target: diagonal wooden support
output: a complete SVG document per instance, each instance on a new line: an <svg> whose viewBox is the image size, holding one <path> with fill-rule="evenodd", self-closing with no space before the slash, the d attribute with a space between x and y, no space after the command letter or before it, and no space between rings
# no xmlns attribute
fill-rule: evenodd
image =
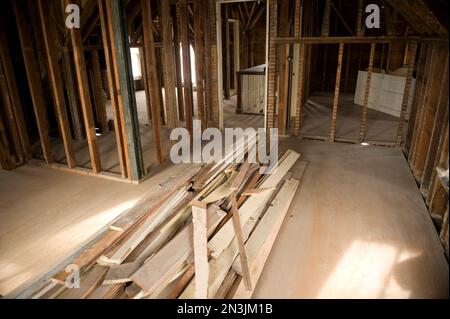
<svg viewBox="0 0 450 319"><path fill-rule="evenodd" d="M207 234L207 207L206 203L195 200L191 203L192 207L193 239L195 272L195 297L198 299L204 299L208 298L208 287L209 273L208 254L207 243L208 239Z"/></svg>
<svg viewBox="0 0 450 319"><path fill-rule="evenodd" d="M252 286L249 267L242 230L242 226L239 215L238 206L236 199L237 192L235 190L231 196L231 211L233 223L234 228L239 248L239 255L245 287L248 290L252 290ZM250 166L247 160L242 166L240 171L236 177L233 183L232 187L238 189L242 183L249 170Z"/></svg>

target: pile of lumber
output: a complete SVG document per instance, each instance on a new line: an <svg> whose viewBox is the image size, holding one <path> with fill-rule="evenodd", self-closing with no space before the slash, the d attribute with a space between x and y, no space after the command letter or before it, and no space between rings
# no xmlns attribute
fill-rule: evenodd
<svg viewBox="0 0 450 319"><path fill-rule="evenodd" d="M289 149L279 160L278 166L269 174L261 174L261 164L251 164L246 160L242 163L228 163L224 161L195 167L161 186L160 191L149 195L114 223L94 242L80 253L69 265L54 276L29 297L36 298L86 298L90 299L157 298L247 298L251 297L298 186L300 178L306 166L305 162L298 161L300 155ZM248 149L236 147L234 151L235 155L240 152L246 159Z"/></svg>

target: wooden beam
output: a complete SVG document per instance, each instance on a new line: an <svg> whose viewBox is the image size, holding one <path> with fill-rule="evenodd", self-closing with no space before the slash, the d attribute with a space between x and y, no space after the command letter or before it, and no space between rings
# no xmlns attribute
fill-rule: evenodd
<svg viewBox="0 0 450 319"><path fill-rule="evenodd" d="M75 66L77 78L79 93L80 96L84 122L85 126L92 169L94 173L99 173L101 170L101 161L96 136L96 132L92 107L88 83L88 79L85 61L80 29L73 28L70 29L70 33L74 54ZM70 3L70 0L65 0L66 5Z"/></svg>
<svg viewBox="0 0 450 319"><path fill-rule="evenodd" d="M279 74L279 89L277 106L278 108L278 133L281 135L285 135L286 131L289 100L289 80L290 76L289 71L290 64L289 60L290 44L278 46L278 48ZM280 20L278 32L280 36L289 36L289 20L288 18L290 9L290 5L289 1L282 1L280 4L280 16L284 18Z"/></svg>
<svg viewBox="0 0 450 319"><path fill-rule="evenodd" d="M160 115L162 102L158 91L160 87L158 74L157 73L157 67L155 51L153 44L153 32L151 28L152 12L150 2L146 0L141 0L141 4L143 21L143 29L145 49L145 58L146 66L148 91L150 92L151 102L152 131L153 133L153 142L155 146L156 160L159 165L163 162L164 158L161 136L161 119Z"/></svg>
<svg viewBox="0 0 450 319"><path fill-rule="evenodd" d="M341 43L339 47L338 56L338 57L335 86L333 105L332 118L332 120L330 132L330 141L334 142L336 133L336 124L338 108L340 93L340 87L342 66L344 47L344 43Z"/></svg>
<svg viewBox="0 0 450 319"><path fill-rule="evenodd" d="M164 72L164 86L167 121L167 126L170 128L174 128L178 127L178 121L176 101L175 68L174 70L175 63L173 41L174 30L172 20L170 13L170 4L168 1L160 0L161 12L161 19L163 43L164 43L163 49L165 65Z"/></svg>
<svg viewBox="0 0 450 319"><path fill-rule="evenodd" d="M99 54L98 50L91 51L92 73L92 78L94 93L93 91L94 98L95 108L98 121L101 129L103 133L109 132L108 122L105 104L103 93L103 87L101 77L101 71L99 58Z"/></svg>
<svg viewBox="0 0 450 319"><path fill-rule="evenodd" d="M365 138L366 119L368 110L369 99L370 91L371 77L372 79L373 63L375 54L376 44L372 42L371 46L367 76L366 84L365 88L364 101L362 113L361 118L360 127L359 142L363 142Z"/></svg>
<svg viewBox="0 0 450 319"><path fill-rule="evenodd" d="M364 36L364 31L365 29L362 22L363 18L364 2L364 0L358 0L357 14L356 23L356 36L360 37L363 36Z"/></svg>
<svg viewBox="0 0 450 319"><path fill-rule="evenodd" d="M230 35L229 20L228 22L229 16L229 12L228 6L225 5L222 10L222 53L223 61L222 65L223 75L223 95L225 100L230 100L231 80L231 74L230 70L231 66L230 47Z"/></svg>
<svg viewBox="0 0 450 319"><path fill-rule="evenodd" d="M195 50L196 82L197 104L198 115L201 121L201 129L204 129L206 126L205 105L204 88L204 62L205 60L204 53L203 32L203 22L202 13L204 12L203 5L202 1L194 1L194 34L195 44L194 48Z"/></svg>
<svg viewBox="0 0 450 319"><path fill-rule="evenodd" d="M114 119L114 128L119 161L120 168L122 177L127 178L127 166L124 147L123 126L121 113L119 108L118 95L116 91L116 79L114 75L114 64L110 31L108 27L108 24L105 0L98 0L100 21L102 34L103 49L104 49L107 72L108 87L110 94L110 98Z"/></svg>
<svg viewBox="0 0 450 319"><path fill-rule="evenodd" d="M411 43L415 42L426 43L435 43L444 46L448 46L448 41L442 38L410 36L406 37L400 36L363 36L359 37L355 36L346 36L324 37L317 37L310 36L306 37L275 37L274 41L275 45L300 43L315 44L338 44L342 42L345 44L354 43L369 43L367 44L376 43Z"/></svg>
<svg viewBox="0 0 450 319"><path fill-rule="evenodd" d="M192 118L193 113L192 106L193 97L192 96L192 87L191 66L190 55L189 34L188 23L187 0L179 0L177 4L177 11L179 12L180 20L180 37L182 50L183 64L183 80L184 102L184 110L185 126L191 135L192 136L193 123Z"/></svg>
<svg viewBox="0 0 450 319"><path fill-rule="evenodd" d="M177 97L178 115L179 121L185 121L184 114L184 104L183 89L182 68L180 46L180 21L179 10L177 9L172 12L174 28L174 37L173 42L174 40L175 63L176 69L175 68L176 77Z"/></svg>
<svg viewBox="0 0 450 319"><path fill-rule="evenodd" d="M36 51L34 47L34 41L32 37L33 33L28 19L25 15L26 10L22 10L27 4L22 0L11 2L15 15L25 66L31 96L42 148L42 153L47 164L53 161L51 150L51 146L48 131L48 119L45 100L44 98L42 85Z"/></svg>
<svg viewBox="0 0 450 319"><path fill-rule="evenodd" d="M267 108L265 116L266 118L265 125L265 129L269 135L269 129L274 127L274 121L276 105L276 101L275 97L276 93L276 69L277 53L276 46L274 40L277 36L278 32L277 28L278 24L278 0L270 0L268 5L269 5L268 19L269 21L269 37L268 60L268 64L266 68L267 80Z"/></svg>
<svg viewBox="0 0 450 319"><path fill-rule="evenodd" d="M20 138L20 143L21 149L18 154L19 158L24 157L25 161L32 158L31 144L30 143L28 132L23 113L23 106L21 101L11 58L7 37L5 32L6 30L2 21L0 21L0 58L3 62L4 82L9 93L9 96L12 108L8 110L8 114L7 115L10 127L15 131L14 135ZM6 97L6 91L2 94ZM23 153L23 156L19 154Z"/></svg>
<svg viewBox="0 0 450 319"><path fill-rule="evenodd" d="M106 1L106 10L108 18L109 32L111 36L111 43L114 66L114 71L116 86L116 92L118 92L118 103L122 121L122 125L124 140L124 145L127 167L127 177L136 181L142 178L145 172L140 136L140 132L137 114L137 109L131 69L131 59L129 45L128 41L127 20L124 12L123 1L119 0Z"/></svg>
<svg viewBox="0 0 450 319"><path fill-rule="evenodd" d="M46 14L49 12L49 8L48 3L43 3L43 0L39 0L37 4L38 6L38 13L40 18L41 28L48 64L48 68L55 108L55 112L57 119L61 136L64 146L68 167L72 168L76 166L76 161L75 154L72 142L71 132L65 105L64 94L62 85L61 72L58 61L58 47L55 33L56 27L51 23Z"/></svg>
<svg viewBox="0 0 450 319"><path fill-rule="evenodd" d="M301 121L303 105L305 98L304 84L305 66L305 44L300 44L299 60L298 69L297 91L296 104L296 114L295 123L294 136L300 136L301 126Z"/></svg>
<svg viewBox="0 0 450 319"><path fill-rule="evenodd" d="M403 94L402 105L400 113L398 130L397 133L396 142L397 146L400 146L403 140L405 120L406 113L409 103L410 90L411 86L412 78L415 66L416 57L417 49L417 45L418 44L414 43L408 46L411 53L411 58L408 66L408 70L405 84L405 88Z"/></svg>
<svg viewBox="0 0 450 319"><path fill-rule="evenodd" d="M322 37L328 37L330 32L330 22L331 4L331 0L326 0L324 8L323 20L322 24L322 28L321 33Z"/></svg>

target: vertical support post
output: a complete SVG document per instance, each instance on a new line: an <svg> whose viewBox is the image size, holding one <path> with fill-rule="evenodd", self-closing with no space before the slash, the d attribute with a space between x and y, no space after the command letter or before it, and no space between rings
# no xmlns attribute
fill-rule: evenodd
<svg viewBox="0 0 450 319"><path fill-rule="evenodd" d="M340 93L340 87L343 56L344 47L344 43L341 42L339 46L338 59L335 88L333 104L332 116L332 120L330 132L330 141L334 142L335 137L336 133L336 125L338 108Z"/></svg>
<svg viewBox="0 0 450 319"><path fill-rule="evenodd" d="M101 130L105 133L109 131L108 124L107 116L103 94L103 89L102 85L100 63L98 50L91 50L92 70L92 79L94 91L93 93L94 97L95 108L98 121L99 121Z"/></svg>
<svg viewBox="0 0 450 319"><path fill-rule="evenodd" d="M192 86L191 65L190 56L189 33L189 26L188 19L187 4L186 0L179 0L177 4L177 10L179 11L180 21L180 34L182 50L183 64L183 80L184 102L184 111L185 125L191 136L192 136L193 125L192 118Z"/></svg>
<svg viewBox="0 0 450 319"><path fill-rule="evenodd" d="M276 93L276 66L277 54L276 45L274 41L278 34L277 25L278 27L278 0L269 0L268 3L269 8L268 12L269 30L268 61L268 64L266 68L267 80L266 78L267 84L267 108L265 116L266 120L265 125L266 133L269 134L269 129L274 127L274 122L276 103L275 97Z"/></svg>
<svg viewBox="0 0 450 319"><path fill-rule="evenodd" d="M161 10L161 19L164 57L165 64L164 75L164 87L166 108L167 120L167 126L170 128L176 128L178 125L178 119L176 106L175 83L175 73L174 66L175 64L173 42L173 26L172 19L170 15L170 1L160 0Z"/></svg>
<svg viewBox="0 0 450 319"><path fill-rule="evenodd" d="M368 109L370 91L371 77L372 79L373 64L375 53L376 44L372 42L371 46L369 62L367 74L366 87L365 85L364 103L361 117L360 128L359 141L360 143L364 141L365 137L365 133L366 121Z"/></svg>
<svg viewBox="0 0 450 319"><path fill-rule="evenodd" d="M216 66L216 80L217 96L215 96L217 104L213 103L213 107L217 105L214 110L214 122L220 129L224 129L223 106L224 90L222 73L223 75L223 66L222 59L223 61L222 49L221 14L222 3L211 0L215 10L215 22L214 24L214 19L210 19L215 26L214 30L216 34L215 37L215 45L216 50L212 54L213 58L213 62Z"/></svg>
<svg viewBox="0 0 450 319"><path fill-rule="evenodd" d="M356 23L356 36L364 36L364 28L362 23L363 13L364 0L358 0L358 5Z"/></svg>
<svg viewBox="0 0 450 319"><path fill-rule="evenodd" d="M133 86L133 82L131 68L131 59L128 41L127 22L123 0L110 0L105 2L109 25L109 32L111 36L111 43L114 66L114 71L116 82L116 91L118 94L118 103L120 112L122 119L122 125L124 140L124 146L127 165L127 177L133 180L139 180L145 173L140 137L139 122L138 124L136 101Z"/></svg>
<svg viewBox="0 0 450 319"><path fill-rule="evenodd" d="M146 0L141 0L141 4L143 23L144 46L146 54L145 59L147 78L148 91L150 92L151 102L152 129L153 135L153 142L155 146L156 158L157 163L160 164L163 162L164 158L160 133L161 129L161 119L160 115L161 103L160 95L158 92L160 87L159 82L159 78L157 72L157 67L153 35L153 31L151 27L152 23L152 14L150 1Z"/></svg>
<svg viewBox="0 0 450 319"><path fill-rule="evenodd" d="M208 262L207 233L207 206L204 202L194 201L192 204L192 214L193 232L195 275L195 298L200 299L208 299L208 294L209 266Z"/></svg>
<svg viewBox="0 0 450 319"><path fill-rule="evenodd" d="M33 32L25 14L26 3L22 1L13 1L12 4L18 28L19 38L21 45L29 87L30 91L35 115L41 143L42 151L46 163L49 163L53 161L51 150L50 139L48 133L48 121L45 102L43 92L38 61L36 51L33 44L34 42L32 36Z"/></svg>
<svg viewBox="0 0 450 319"><path fill-rule="evenodd" d="M50 11L47 3L43 3L43 0L39 0L37 4L40 23L47 59L50 82L51 82L55 111L61 136L64 146L68 167L72 168L76 166L76 160L74 151L69 123L66 111L63 88L62 85L61 73L58 61L58 48L56 42L56 36L54 33L56 26L52 25L46 15Z"/></svg>
<svg viewBox="0 0 450 319"><path fill-rule="evenodd" d="M417 43L413 43L407 47L411 50L411 58L408 67L408 69L403 96L398 128L396 140L396 145L399 146L401 145L403 138L406 111L409 103L410 90L415 64L417 48Z"/></svg>
<svg viewBox="0 0 450 319"><path fill-rule="evenodd" d="M326 0L324 11L322 27L321 33L322 37L328 37L330 32L330 22L331 4L331 0Z"/></svg>
<svg viewBox="0 0 450 319"><path fill-rule="evenodd" d="M305 97L304 86L305 63L305 45L303 42L300 46L299 58L298 73L297 78L298 76L298 84L296 106L296 113L295 124L294 135L298 137L300 136L301 124L301 120L303 105Z"/></svg>
<svg viewBox="0 0 450 319"><path fill-rule="evenodd" d="M73 27L70 31L74 55L76 73L83 114L83 116L86 132L91 163L94 173L99 173L101 170L101 165L98 146L96 138L96 131L88 84L88 79L81 37L81 30ZM70 0L66 0L66 4L70 4Z"/></svg>
<svg viewBox="0 0 450 319"><path fill-rule="evenodd" d="M231 84L230 63L231 59L230 58L230 35L229 20L228 22L229 17L228 6L225 4L223 8L222 15L222 30L224 33L222 37L222 55L224 58L223 64L223 68L224 97L225 101L230 99L230 88Z"/></svg>
<svg viewBox="0 0 450 319"><path fill-rule="evenodd" d="M204 96L204 84L203 86L204 76L203 68L204 62L204 55L203 32L202 27L203 23L202 14L202 8L203 4L202 1L194 1L194 25L195 53L196 61L195 59L196 73L196 83L197 103L198 115L201 121L201 129L204 129L206 126L205 109Z"/></svg>
<svg viewBox="0 0 450 319"><path fill-rule="evenodd" d="M122 177L127 178L127 165L124 148L123 130L121 113L119 109L118 96L116 93L116 79L114 75L114 66L110 33L108 28L108 24L105 0L98 0L99 13L103 44L104 51L107 70L107 77L111 103L114 119L114 127L119 161Z"/></svg>
<svg viewBox="0 0 450 319"><path fill-rule="evenodd" d="M209 11L209 7L208 0L202 0L202 19L204 38L204 81L204 100L205 122L206 122L205 127L208 127L210 122L212 110L211 109L211 98L212 98L210 74L211 74L211 56L210 52L211 36L210 30Z"/></svg>
<svg viewBox="0 0 450 319"><path fill-rule="evenodd" d="M8 113L8 120L10 123L10 127L16 126L16 128L12 128L19 134L13 134L18 136L20 140L21 149L18 155L28 160L32 158L32 152L28 133L23 113L22 105L12 64L5 28L2 22L0 20L0 58L3 62L4 80L6 86L9 92L10 101L12 106ZM19 155L23 153L24 157Z"/></svg>
<svg viewBox="0 0 450 319"><path fill-rule="evenodd" d="M65 85L67 92L70 113L71 115L72 125L74 132L74 139L81 142L84 138L83 132L82 117L80 113L79 101L77 95L77 90L76 85L74 80L75 78L73 71L73 59L70 52L68 47L64 46L62 59L63 59Z"/></svg>
<svg viewBox="0 0 450 319"><path fill-rule="evenodd" d="M174 37L173 42L174 40L175 63L176 69L175 68L176 77L177 97L178 115L179 121L185 121L184 114L184 103L183 90L182 67L181 61L180 42L180 23L179 10L176 9L171 15L176 17L173 21L174 25Z"/></svg>
<svg viewBox="0 0 450 319"><path fill-rule="evenodd" d="M350 68L351 50L351 44L349 44L348 47L346 59L346 66L345 75L344 88L344 92L347 92L348 86L349 70L350 72L349 66Z"/></svg>

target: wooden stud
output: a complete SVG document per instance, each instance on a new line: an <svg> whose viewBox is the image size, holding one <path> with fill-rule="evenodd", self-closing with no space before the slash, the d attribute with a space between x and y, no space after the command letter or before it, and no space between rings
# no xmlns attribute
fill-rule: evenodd
<svg viewBox="0 0 450 319"><path fill-rule="evenodd" d="M414 70L415 66L416 55L417 49L417 43L413 43L408 47L411 51L411 58L408 67L408 69L403 96L402 105L400 113L398 130L397 135L396 142L397 146L400 146L403 140L405 119L406 112L409 104L410 89Z"/></svg>
<svg viewBox="0 0 450 319"><path fill-rule="evenodd" d="M128 40L128 31L123 7L124 3L120 0L111 0L105 2L108 21L109 32L111 36L112 59L114 67L114 72L116 87L116 91L118 95L118 104L121 116L122 126L122 134L124 138L124 147L127 166L127 178L137 181L142 178L145 173L137 112L136 100L131 69L131 58Z"/></svg>
<svg viewBox="0 0 450 319"><path fill-rule="evenodd" d="M51 83L56 115L60 131L61 136L64 146L68 167L72 168L76 166L76 161L68 118L66 109L62 84L61 73L58 61L58 49L56 41L56 36L54 32L56 26L51 24L46 14L50 11L48 5L48 4L43 3L43 0L39 0L37 3L38 7L38 12L40 19L43 40L45 47L48 65L49 76Z"/></svg>
<svg viewBox="0 0 450 319"><path fill-rule="evenodd" d="M108 127L108 122L106 110L105 103L103 95L103 87L101 77L101 72L98 49L91 51L92 71L93 92L94 98L95 107L97 118L100 124L100 127L103 133L110 131Z"/></svg>
<svg viewBox="0 0 450 319"><path fill-rule="evenodd" d="M296 114L294 134L296 137L300 136L301 126L301 119L302 115L303 103L305 99L304 85L305 65L305 44L300 44L299 60L298 71L298 84L296 102Z"/></svg>
<svg viewBox="0 0 450 319"><path fill-rule="evenodd" d="M10 127L15 131L14 135L18 136L20 139L21 150L18 154L20 158L20 153L24 153L24 157L27 161L32 158L31 144L30 143L28 132L23 113L23 106L21 101L11 58L5 28L2 21L0 21L0 58L3 62L4 79L4 83L7 87L12 107L8 112L8 119ZM2 93L6 98L6 92Z"/></svg>
<svg viewBox="0 0 450 319"><path fill-rule="evenodd" d="M277 106L278 108L278 133L281 135L285 135L286 131L288 110L289 100L289 80L290 76L289 72L290 64L289 60L290 44L278 46L279 53L278 57L279 65L279 89ZM285 18L280 20L279 31L279 36L289 36L289 19L286 18L289 16L290 5L289 1L282 1L280 5L280 16Z"/></svg>
<svg viewBox="0 0 450 319"><path fill-rule="evenodd" d="M203 130L206 126L205 108L204 85L203 86L204 78L203 66L204 64L204 55L203 32L203 20L202 15L203 9L203 5L201 1L194 1L194 35L195 43L194 50L195 48L196 83L197 105L198 115L201 121L201 127Z"/></svg>
<svg viewBox="0 0 450 319"><path fill-rule="evenodd" d="M326 0L324 10L323 18L322 29L321 33L322 37L328 37L330 32L330 22L331 4L331 0Z"/></svg>
<svg viewBox="0 0 450 319"><path fill-rule="evenodd" d="M83 114L83 118L85 126L91 163L92 167L94 173L99 173L101 170L101 163L97 141L96 136L96 131L88 84L88 79L83 49L82 48L82 43L80 29L74 28L70 29L70 33L74 55L75 65L76 72L79 92ZM70 3L70 0L65 0L66 5Z"/></svg>
<svg viewBox="0 0 450 319"><path fill-rule="evenodd" d="M339 44L338 61L337 66L336 79L334 97L333 103L332 120L330 132L330 141L334 141L336 133L336 124L338 108L340 92L341 73L342 67L343 55L344 47L344 43Z"/></svg>
<svg viewBox="0 0 450 319"><path fill-rule="evenodd" d="M269 37L268 60L268 64L266 68L267 80L267 107L265 117L265 125L266 133L269 134L269 129L274 127L274 121L276 105L276 72L277 50L275 45L274 40L277 36L278 16L278 0L270 0L268 3L269 9L268 13L269 29Z"/></svg>
<svg viewBox="0 0 450 319"><path fill-rule="evenodd" d="M114 65L112 53L111 38L108 27L107 14L104 0L98 0L99 13L102 36L103 47L104 51L107 70L107 74L108 86L110 94L110 98L114 119L114 127L120 168L122 177L127 178L127 165L125 156L122 123L118 102L118 96L116 93L116 85L114 73Z"/></svg>
<svg viewBox="0 0 450 319"><path fill-rule="evenodd" d="M37 55L33 44L32 31L31 26L25 15L25 11L23 10L26 6L23 0L11 2L15 14L22 51L30 91L35 115L38 128L43 155L46 163L52 162L51 146L48 131L48 120L45 100L44 97Z"/></svg>
<svg viewBox="0 0 450 319"><path fill-rule="evenodd" d="M364 103L361 117L360 128L359 141L360 143L364 141L365 137L366 119L368 110L370 91L371 77L372 79L373 63L375 54L376 44L372 42L371 47L370 53L369 64L367 74L366 87L365 85Z"/></svg>
<svg viewBox="0 0 450 319"><path fill-rule="evenodd" d="M150 2L146 0L141 0L141 4L143 21L143 28L145 51L146 72L147 72L148 91L150 92L151 102L152 129L153 135L153 142L155 146L156 160L158 164L162 163L164 159L161 137L160 133L161 129L161 120L160 116L161 100L158 91L160 86L159 82L159 78L157 74L157 67L155 51L153 44L153 32L151 28L152 18L152 12Z"/></svg>
<svg viewBox="0 0 450 319"><path fill-rule="evenodd" d="M10 170L14 169L14 164L11 157L9 141L7 136L6 127L3 120L2 115L0 112L0 162L1 168L6 170ZM2 67L1 64L1 60L0 63L0 67ZM0 105L1 107L1 102Z"/></svg>
<svg viewBox="0 0 450 319"><path fill-rule="evenodd" d="M358 0L357 16L356 21L356 36L362 36L364 35L364 31L365 29L362 23L363 17L363 12L364 0Z"/></svg>
<svg viewBox="0 0 450 319"><path fill-rule="evenodd" d="M171 16L170 15L170 1L160 1L161 9L161 14L162 36L164 45L163 49L165 65L164 72L164 87L167 121L167 126L170 128L174 128L178 127L178 121L176 101L175 80L175 68L174 70L175 63L173 41L173 37L172 37L174 30Z"/></svg>
<svg viewBox="0 0 450 319"><path fill-rule="evenodd" d="M178 117L180 121L185 121L184 114L184 104L183 89L182 68L180 47L180 21L179 10L175 9L172 13L172 16L176 18L173 19L174 29L174 45L176 73L177 98L178 112Z"/></svg>
<svg viewBox="0 0 450 319"><path fill-rule="evenodd" d="M209 7L208 0L202 0L202 19L204 38L204 48L203 52L204 56L204 101L205 123L206 121L205 127L209 126L211 114L212 113L211 106L211 81L208 75L211 74L210 68L211 68L210 62L211 58L210 50L209 46L211 42L210 30L209 13Z"/></svg>
<svg viewBox="0 0 450 319"><path fill-rule="evenodd" d="M179 13L180 19L180 37L182 50L183 64L183 77L184 107L184 111L185 125L191 136L192 136L193 125L192 114L192 86L190 49L189 40L187 2L186 0L179 0L177 4L177 9Z"/></svg>

